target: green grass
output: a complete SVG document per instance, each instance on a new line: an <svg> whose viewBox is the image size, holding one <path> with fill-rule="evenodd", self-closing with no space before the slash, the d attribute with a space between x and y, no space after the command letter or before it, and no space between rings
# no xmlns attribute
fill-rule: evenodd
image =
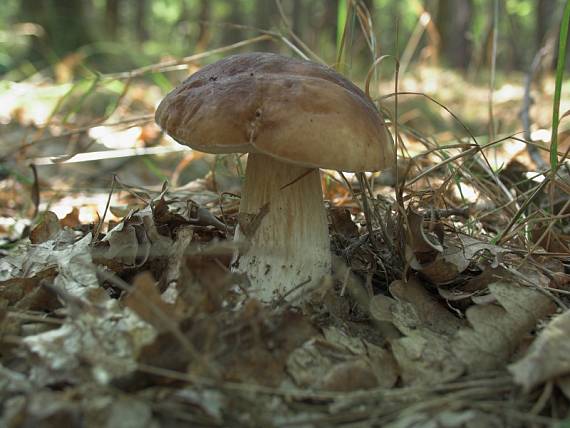
<svg viewBox="0 0 570 428"><path fill-rule="evenodd" d="M566 62L567 48L567 42L570 17L570 0L567 0L564 10L561 25L560 32L557 68L556 73L555 90L553 106L551 143L550 148L550 163L552 173L555 174L558 167L558 130L560 119L560 103L564 70Z"/></svg>

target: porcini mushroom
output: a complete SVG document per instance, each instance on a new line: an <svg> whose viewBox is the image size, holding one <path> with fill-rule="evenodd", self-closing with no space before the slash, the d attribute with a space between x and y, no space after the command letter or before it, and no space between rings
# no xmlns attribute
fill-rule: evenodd
<svg viewBox="0 0 570 428"><path fill-rule="evenodd" d="M269 53L250 53L234 55L202 68L167 95L158 106L155 118L160 127L176 140L197 150L210 153L249 153L240 207L239 224L235 239L248 240L248 250L237 257L233 265L234 270L247 274L253 286L252 294L265 302L278 297L295 297L320 281L332 269L327 216L324 208L319 168L356 172L380 170L393 165L393 150L382 119L375 106L359 88L330 68L311 62Z"/></svg>

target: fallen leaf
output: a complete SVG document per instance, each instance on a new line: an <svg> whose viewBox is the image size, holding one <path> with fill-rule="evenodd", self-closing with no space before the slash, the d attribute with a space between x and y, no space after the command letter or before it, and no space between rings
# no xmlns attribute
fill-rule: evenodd
<svg viewBox="0 0 570 428"><path fill-rule="evenodd" d="M43 243L49 240L54 238L60 232L61 228L57 215L50 211L48 211L43 214L41 222L35 227L34 227L30 233L30 241L34 244L38 244Z"/></svg>
<svg viewBox="0 0 570 428"><path fill-rule="evenodd" d="M80 225L81 224L79 218L80 211L77 207L73 207L72 211L66 215L63 219L61 219L59 223L60 223L61 227L65 227L74 228Z"/></svg>
<svg viewBox="0 0 570 428"><path fill-rule="evenodd" d="M171 327L165 324L170 324L171 320L176 316L174 309L176 305L167 303L163 300L159 291L155 280L149 272L144 272L139 274L134 278L131 290L126 295L122 301L127 307L135 312L140 318L154 326L160 332L167 330ZM165 319L169 321L165 323Z"/></svg>
<svg viewBox="0 0 570 428"><path fill-rule="evenodd" d="M566 311L552 319L533 342L523 358L509 366L509 371L513 374L515 382L523 387L525 391L529 391L541 384L550 381L555 381L560 380L566 387L568 384L568 378L570 375L570 342L568 339L570 336L570 312Z"/></svg>
<svg viewBox="0 0 570 428"><path fill-rule="evenodd" d="M552 314L556 310L555 306L550 298L536 289L506 282L490 283L489 290L498 302L473 306L466 310L466 316L470 326L462 328L454 339L452 344L455 355L463 361L471 372L496 369L507 363L527 334L537 327L539 321Z"/></svg>
<svg viewBox="0 0 570 428"><path fill-rule="evenodd" d="M434 260L438 253L442 252L443 248L441 244L441 233L432 233L425 230L424 225L425 222L423 214L410 210L407 215L408 233L405 250L406 254L406 259L410 266L416 270L421 270L423 265Z"/></svg>
<svg viewBox="0 0 570 428"><path fill-rule="evenodd" d="M3 289L9 289L15 285L24 283L31 287L35 287L42 278L53 278L53 285L76 297L87 297L90 293L100 291L99 285L92 259L90 247L92 236L88 234L82 237L81 233L75 232L69 229L65 229L58 232L54 238L33 246L23 246L10 256L0 259L0 294L4 293Z"/></svg>
<svg viewBox="0 0 570 428"><path fill-rule="evenodd" d="M453 281L471 265L479 254L483 252L489 252L494 256L494 260L491 266L497 268L501 262L504 254L510 252L510 250L502 247L484 242L463 234L458 234L452 238L447 237L445 241L445 248L436 256L434 260L428 263L413 267L433 283L439 285L449 283Z"/></svg>
<svg viewBox="0 0 570 428"><path fill-rule="evenodd" d="M83 381L93 380L99 383L108 383L112 380L133 373L137 367L136 359L145 345L152 342L157 335L154 328L142 320L130 310L121 308L116 300L109 300L105 303L89 307L78 313L76 318L67 318L62 326L57 329L36 335L29 336L22 339L25 346L34 362L30 374L30 379L38 385L52 384L62 382L73 384Z"/></svg>
<svg viewBox="0 0 570 428"><path fill-rule="evenodd" d="M338 329L333 327L324 328L325 338L313 337L291 353L287 361L287 371L296 384L301 387L309 387L334 391L352 391L362 389L370 389L380 386L388 388L393 386L398 378L398 368L389 352L381 348L356 337L348 336Z"/></svg>
<svg viewBox="0 0 570 428"><path fill-rule="evenodd" d="M359 235L358 228L351 218L350 210L346 208L342 207L332 207L329 210L329 215L331 223L332 229L335 233L339 235L348 240L357 239Z"/></svg>
<svg viewBox="0 0 570 428"><path fill-rule="evenodd" d="M335 364L325 375L319 385L320 388L330 391L345 392L370 389L374 388L378 386L378 382L375 374L368 363L361 359Z"/></svg>

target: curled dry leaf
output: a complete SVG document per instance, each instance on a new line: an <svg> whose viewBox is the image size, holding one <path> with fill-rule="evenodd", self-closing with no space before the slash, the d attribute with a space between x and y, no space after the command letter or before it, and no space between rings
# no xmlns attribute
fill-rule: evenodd
<svg viewBox="0 0 570 428"><path fill-rule="evenodd" d="M148 234L145 229L145 224L143 220L143 216L151 216L150 210L147 212L142 211L136 212L132 212L111 230L107 234L96 246L97 249L105 248L103 245L107 247L105 251L97 251L97 255L112 262L126 267L135 267L144 264L149 256L151 244L149 240Z"/></svg>
<svg viewBox="0 0 570 428"><path fill-rule="evenodd" d="M454 280L470 266L482 252L486 251L493 255L494 260L491 266L494 268L498 267L502 260L503 255L511 250L499 246L487 243L463 234L457 234L451 237L446 237L444 250L436 256L435 260L428 264L422 265L420 271L422 275L435 284L445 284Z"/></svg>
<svg viewBox="0 0 570 428"><path fill-rule="evenodd" d="M479 296L488 294L488 286L502 278L511 280L512 276L508 270L501 266L494 268L490 266L486 266L480 274L470 278L465 282L453 287L445 286L438 286L438 293L443 299L456 305L460 303L468 304L474 302Z"/></svg>
<svg viewBox="0 0 570 428"><path fill-rule="evenodd" d="M570 334L570 312L566 311L551 320L534 341L523 358L515 363L509 366L509 370L513 374L515 381L527 391L529 391L540 384L550 381L560 381L562 389L566 393L570 391L567 387L570 374Z"/></svg>
<svg viewBox="0 0 570 428"><path fill-rule="evenodd" d="M494 257L493 267L497 267L501 261L503 254L510 250L484 242L464 234L444 234L443 224L439 222L427 222L423 214L410 211L407 218L409 227L406 245L406 260L413 269L419 272L433 284L444 284L452 282L474 262L477 255L484 251L490 252Z"/></svg>
<svg viewBox="0 0 570 428"><path fill-rule="evenodd" d="M163 196L156 203L154 207L154 214L156 223L160 225L168 225L171 230L181 225L189 225L206 227L210 226L220 230L226 230L226 225L219 220L206 208L192 200L171 200L167 201Z"/></svg>
<svg viewBox="0 0 570 428"><path fill-rule="evenodd" d="M441 229L441 225L437 226L435 231L426 231L424 218L424 214L413 211L409 211L407 217L407 223L409 227L408 232L408 238L406 241L406 259L410 266L416 270L421 270L423 264L433 261L437 254L443 251L442 240L443 242L443 233Z"/></svg>
<svg viewBox="0 0 570 428"><path fill-rule="evenodd" d="M139 267L151 260L161 259L168 260L172 249L172 239L159 231L150 205L139 211L133 211L111 230L101 241L96 243L94 253L98 261L116 270Z"/></svg>

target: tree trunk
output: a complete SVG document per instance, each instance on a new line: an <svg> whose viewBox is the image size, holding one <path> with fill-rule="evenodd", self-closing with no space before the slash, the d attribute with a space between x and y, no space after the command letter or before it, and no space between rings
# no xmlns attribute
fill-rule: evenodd
<svg viewBox="0 0 570 428"><path fill-rule="evenodd" d="M135 31L138 42L142 43L148 40L149 36L148 30L146 25L146 21L148 8L148 0L135 0Z"/></svg>
<svg viewBox="0 0 570 428"><path fill-rule="evenodd" d="M54 52L58 57L62 57L91 42L91 38L89 34L89 26L84 12L84 3L80 1L47 0L43 1L31 0L21 0L19 15L19 19L24 22L32 22L41 26L46 34L39 39L33 37L31 52L29 58L34 62L47 60ZM53 62L53 57L48 59Z"/></svg>
<svg viewBox="0 0 570 428"><path fill-rule="evenodd" d="M302 10L303 6L302 4L302 0L293 0L292 10L291 23L292 29L295 34L302 39L303 38L301 33L302 31L302 15L303 17Z"/></svg>
<svg viewBox="0 0 570 428"><path fill-rule="evenodd" d="M119 12L120 6L120 0L106 0L105 7L105 20L107 32L108 36L113 40L116 40L120 23L120 16ZM76 3L74 2L68 2L71 3Z"/></svg>
<svg viewBox="0 0 570 428"><path fill-rule="evenodd" d="M535 34L536 36L535 41L537 51L543 45L546 36L553 22L552 17L557 5L557 2L550 0L538 0L536 3L535 23L536 29Z"/></svg>
<svg viewBox="0 0 570 428"><path fill-rule="evenodd" d="M255 16L255 20L254 27L258 28L262 30L271 30L274 21L274 17L278 15L277 8L274 1L262 0L257 0L256 3ZM275 45L270 41L265 41L260 43L256 46L259 50L264 51L270 51L275 49Z"/></svg>
<svg viewBox="0 0 570 428"><path fill-rule="evenodd" d="M436 24L441 36L441 53L448 64L453 67L465 69L468 65L470 60L472 49L472 43L468 38L468 34L471 24L473 13L473 4L472 0L439 0L438 10L435 19Z"/></svg>
<svg viewBox="0 0 570 428"><path fill-rule="evenodd" d="M198 20L199 26L199 31L198 36L196 41L195 52L202 52L206 50L208 46L210 38L209 22L210 18L210 0L201 0Z"/></svg>
<svg viewBox="0 0 570 428"><path fill-rule="evenodd" d="M315 12L307 13L305 12L302 14L309 17L306 23L307 31L300 30L305 33L306 40L309 40L309 45L319 45L320 41L319 38L322 37L326 40L326 44L330 43L333 47L337 48L337 28L338 6L338 0L327 0L324 13L319 20L315 20ZM315 5L311 1L310 6L305 6L306 8ZM335 58L336 51L331 57L331 58ZM309 39L309 34L311 34L311 38Z"/></svg>
<svg viewBox="0 0 570 428"><path fill-rule="evenodd" d="M241 11L240 2L233 0L228 0L227 5L230 11L227 19L226 19L229 24L243 24L245 21L243 15ZM239 41L245 39L242 29L231 26L223 27L223 31L222 40L224 45L228 45Z"/></svg>

